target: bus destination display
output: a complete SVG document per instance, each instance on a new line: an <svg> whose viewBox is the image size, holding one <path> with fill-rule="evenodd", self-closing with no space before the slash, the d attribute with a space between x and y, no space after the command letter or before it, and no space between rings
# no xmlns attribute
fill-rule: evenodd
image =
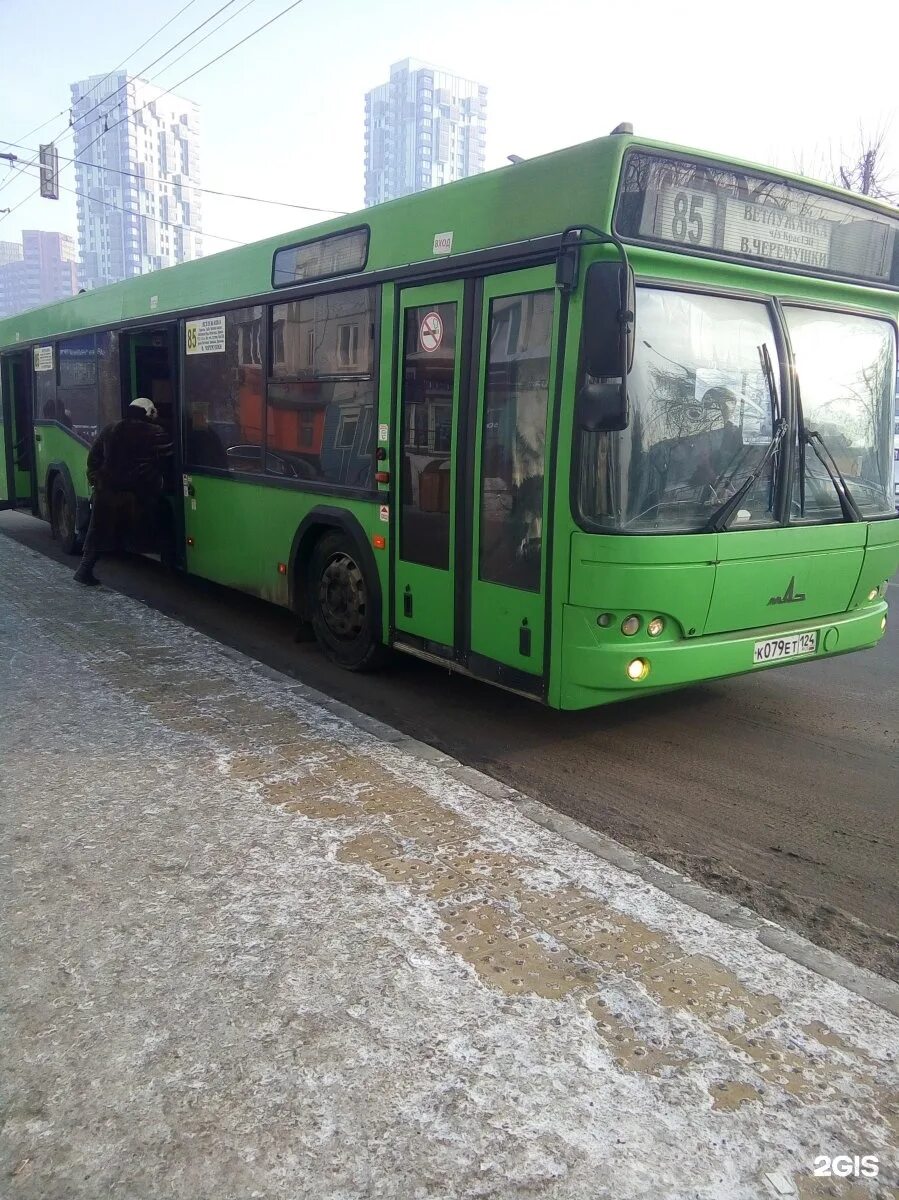
<svg viewBox="0 0 899 1200"><path fill-rule="evenodd" d="M624 236L724 255L899 286L899 222L886 213L802 189L794 184L719 167L711 163L692 162L633 152L627 158L617 220L618 231Z"/></svg>

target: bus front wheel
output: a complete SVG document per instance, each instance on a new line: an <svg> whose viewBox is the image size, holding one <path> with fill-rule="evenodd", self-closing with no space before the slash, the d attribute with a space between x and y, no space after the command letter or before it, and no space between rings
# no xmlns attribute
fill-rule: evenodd
<svg viewBox="0 0 899 1200"><path fill-rule="evenodd" d="M371 585L359 560L358 552L350 538L337 530L323 536L315 545L309 567L309 610L312 626L317 640L327 656L344 669L355 671L371 671L383 665L387 654L374 623Z"/></svg>

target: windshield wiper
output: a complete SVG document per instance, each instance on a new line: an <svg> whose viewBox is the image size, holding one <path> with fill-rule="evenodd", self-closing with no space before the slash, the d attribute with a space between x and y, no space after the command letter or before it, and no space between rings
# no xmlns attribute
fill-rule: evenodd
<svg viewBox="0 0 899 1200"><path fill-rule="evenodd" d="M836 491L844 520L852 522L864 521L863 516L838 465L834 459L820 432L808 429L805 423L802 405L800 384L797 377L795 386L799 427L799 468L800 514L805 516L806 480L806 447L810 445L824 467Z"/></svg>
<svg viewBox="0 0 899 1200"><path fill-rule="evenodd" d="M838 465L820 433L806 428L803 433L805 443L811 446L819 460L824 467L836 491L844 519L851 522L864 521L863 516Z"/></svg>
<svg viewBox="0 0 899 1200"><path fill-rule="evenodd" d="M787 432L787 422L781 417L776 423L773 436L757 466L749 475L737 491L715 510L704 527L705 531L722 532L737 509L739 504L761 475L779 448Z"/></svg>
<svg viewBox="0 0 899 1200"><path fill-rule="evenodd" d="M780 400L770 354L767 343L763 343L758 346L759 358L770 396L773 414L775 419L773 436L755 470L751 472L737 491L715 510L704 527L708 531L720 532L724 530L737 508L740 502L753 486L778 450L787 430L787 424L781 415Z"/></svg>

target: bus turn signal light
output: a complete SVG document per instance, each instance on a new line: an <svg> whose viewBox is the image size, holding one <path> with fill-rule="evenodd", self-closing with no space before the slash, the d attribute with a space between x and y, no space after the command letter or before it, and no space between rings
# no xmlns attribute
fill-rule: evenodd
<svg viewBox="0 0 899 1200"><path fill-rule="evenodd" d="M634 614L627 617L622 621L621 628L622 633L627 636L632 636L639 632L641 625L641 620L638 615Z"/></svg>
<svg viewBox="0 0 899 1200"><path fill-rule="evenodd" d="M382 550L386 548L386 540L385 536L376 533L372 538L372 543L375 549Z"/></svg>
<svg viewBox="0 0 899 1200"><path fill-rule="evenodd" d="M390 474L386 471L379 471L375 473L375 481L379 484L386 484L390 482Z"/></svg>

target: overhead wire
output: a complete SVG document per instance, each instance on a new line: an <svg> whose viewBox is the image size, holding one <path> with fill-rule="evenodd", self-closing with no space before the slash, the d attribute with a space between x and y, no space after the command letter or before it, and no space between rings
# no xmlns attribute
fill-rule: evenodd
<svg viewBox="0 0 899 1200"><path fill-rule="evenodd" d="M238 0L227 0L218 9L164 51L149 63L139 70L132 73L134 77L142 78L151 69L226 9L232 6ZM75 116L73 111L73 126L80 122L85 122L90 115L105 104L109 104L127 88L128 82L127 77L125 82L109 95L102 98L84 112ZM198 45L210 35L208 34L194 45ZM222 22L212 33L228 22ZM190 47L184 54L188 53L195 47ZM174 64L169 62L163 70Z"/></svg>
<svg viewBox="0 0 899 1200"><path fill-rule="evenodd" d="M293 0L284 9L200 67L161 92L159 96L147 101L132 113L128 113L116 122L106 128L91 142L83 148L82 153L86 153L92 146L109 132L135 117L152 103L156 103L161 99L222 59L305 1L303 0Z"/></svg>
<svg viewBox="0 0 899 1200"><path fill-rule="evenodd" d="M345 210L302 204L269 198L254 196L205 187L195 183L186 183L177 185L170 180L91 162L86 162L77 156L59 155L68 163L73 163L87 168L169 186L182 186L190 190L221 197L271 205L309 212L347 215ZM0 143L31 151L32 147L0 139Z"/></svg>
<svg viewBox="0 0 899 1200"><path fill-rule="evenodd" d="M84 153L88 150L110 131L136 116L152 103L156 102L218 62L304 2L304 0L292 0L292 2L279 12L184 78L162 91L160 95L146 102L138 109L122 118L104 130L84 148ZM13 207L4 215L0 215L0 223L9 218L14 212L40 191L40 187ZM233 4L234 0L228 1Z"/></svg>
<svg viewBox="0 0 899 1200"><path fill-rule="evenodd" d="M161 26L148 38L132 51L115 67L86 93L86 97L91 95L119 70L125 63L158 36L190 7L197 1L189 0L172 17ZM42 129L67 112L71 112L71 108L67 108L22 135L22 141ZM27 167L36 163L39 157L39 151L33 160L17 170L14 175L0 183L0 191L19 174L23 173ZM68 125L50 140L55 142L70 129L72 125ZM176 45L181 44L180 40Z"/></svg>
<svg viewBox="0 0 899 1200"><path fill-rule="evenodd" d="M227 242L235 246L242 246L247 244L239 240L212 233L205 230L173 221L167 221L149 214L136 211L131 208L126 208L111 201L90 196L78 189L59 184L61 189L93 203L98 203L137 218L142 219L173 228L182 229L201 237L207 237L217 240Z"/></svg>

